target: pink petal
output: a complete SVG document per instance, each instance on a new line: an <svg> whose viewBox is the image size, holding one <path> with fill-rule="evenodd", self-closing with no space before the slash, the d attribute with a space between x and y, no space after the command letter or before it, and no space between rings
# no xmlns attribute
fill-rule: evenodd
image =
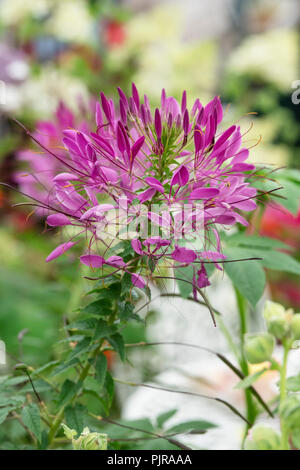
<svg viewBox="0 0 300 470"><path fill-rule="evenodd" d="M171 180L171 187L176 184L177 184L182 187L183 186L184 186L188 183L189 179L189 173L187 168L183 165L181 167L177 169L173 176Z"/></svg>
<svg viewBox="0 0 300 470"><path fill-rule="evenodd" d="M80 257L80 261L83 265L84 264L89 267L96 268L102 267L105 262L104 258L98 255L84 255Z"/></svg>
<svg viewBox="0 0 300 470"><path fill-rule="evenodd" d="M191 200L204 199L209 199L215 197L220 193L219 189L215 188L198 188L191 192L189 199Z"/></svg>
<svg viewBox="0 0 300 470"><path fill-rule="evenodd" d="M146 177L145 180L147 184L158 191L162 193L164 192L164 188L163 186L156 178L152 177Z"/></svg>
<svg viewBox="0 0 300 470"><path fill-rule="evenodd" d="M118 256L112 256L106 260L106 263L114 266L121 267L125 266L127 264L123 261L122 257Z"/></svg>
<svg viewBox="0 0 300 470"><path fill-rule="evenodd" d="M47 219L47 224L54 227L61 226L69 225L70 223L70 221L68 217L63 214L59 214L59 213L57 214L53 214L48 216Z"/></svg>
<svg viewBox="0 0 300 470"><path fill-rule="evenodd" d="M49 262L65 253L65 252L77 243L78 242L65 242L56 247L48 256L46 259L46 262Z"/></svg>
<svg viewBox="0 0 300 470"><path fill-rule="evenodd" d="M157 190L153 188L149 188L149 189L138 195L138 197L141 203L145 202L151 199L155 195L156 191Z"/></svg>
<svg viewBox="0 0 300 470"><path fill-rule="evenodd" d="M133 239L131 242L132 247L137 254L142 255L144 254L140 240L137 239Z"/></svg>
<svg viewBox="0 0 300 470"><path fill-rule="evenodd" d="M143 278L139 275L135 273L134 272L131 276L131 280L134 286L138 287L139 288L143 288L147 285L146 284Z"/></svg>
<svg viewBox="0 0 300 470"><path fill-rule="evenodd" d="M197 254L192 250L187 249L183 247L179 247L177 245L174 251L171 255L174 260L180 262L186 263L190 263L194 262L197 257Z"/></svg>

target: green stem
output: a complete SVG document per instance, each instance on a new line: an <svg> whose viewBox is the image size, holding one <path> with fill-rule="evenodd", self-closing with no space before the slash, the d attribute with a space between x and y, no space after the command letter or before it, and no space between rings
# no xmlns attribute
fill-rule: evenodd
<svg viewBox="0 0 300 470"><path fill-rule="evenodd" d="M244 354L244 336L247 332L247 307L245 298L243 297L237 289L235 289L237 304L239 313L240 325L240 358L239 362L242 371L245 376L248 376L249 374L248 364ZM254 424L256 416L256 411L251 392L249 389L245 389L245 397L246 403L247 419L251 425L251 426L247 426L245 433L245 438L250 427Z"/></svg>
<svg viewBox="0 0 300 470"><path fill-rule="evenodd" d="M287 390L286 385L287 363L288 355L290 347L288 342L284 342L286 343L283 343L284 351L283 362L280 371L280 404L282 403L286 396ZM281 450L289 450L289 446L288 433L283 419L281 418L280 422L281 428Z"/></svg>
<svg viewBox="0 0 300 470"><path fill-rule="evenodd" d="M56 417L53 422L51 427L49 431L48 440L49 438L49 444L51 444L63 420L65 407L69 404L71 404L78 396L81 391L82 386L80 388L76 394L69 400L63 406L59 411ZM77 383L83 383L87 376L93 363L93 361L88 361L86 365L83 369L77 381ZM98 354L101 348L102 344L102 341L101 343L95 350L92 355L92 358L95 358Z"/></svg>

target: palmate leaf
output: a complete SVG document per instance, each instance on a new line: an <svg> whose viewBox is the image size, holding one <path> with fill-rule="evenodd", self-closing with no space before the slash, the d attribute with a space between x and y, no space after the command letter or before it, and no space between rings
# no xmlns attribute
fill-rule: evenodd
<svg viewBox="0 0 300 470"><path fill-rule="evenodd" d="M272 193L273 197L272 198L274 202L281 205L293 214L297 215L299 206L300 190L300 186L299 171L288 169L281 169L270 174L270 170L262 170L259 172L261 177L256 180L253 185L263 192L269 191L280 188L282 188ZM270 177L275 180L274 181L270 180Z"/></svg>
<svg viewBox="0 0 300 470"><path fill-rule="evenodd" d="M101 353L97 357L95 364L95 378L101 388L104 384L107 370L107 360L105 355Z"/></svg>
<svg viewBox="0 0 300 470"><path fill-rule="evenodd" d="M261 261L254 260L229 263L224 263L224 269L233 282L235 286L249 301L254 306L262 295L265 284L265 277L263 271L263 267L269 269L287 272L298 275L300 275L300 263L289 254L277 250L283 248L288 248L286 245L279 241L266 237L250 236L237 234L230 237L224 237L225 245L224 252L227 257L227 261L236 260L254 257L255 258L261 258Z"/></svg>
<svg viewBox="0 0 300 470"><path fill-rule="evenodd" d="M34 403L30 403L30 404L24 407L21 413L21 417L24 424L34 435L38 440L39 442L41 438L41 425L40 414L38 406Z"/></svg>
<svg viewBox="0 0 300 470"><path fill-rule="evenodd" d="M125 357L125 346L123 336L118 333L115 334L110 336L108 336L108 340L113 348L119 355L122 361L124 361Z"/></svg>
<svg viewBox="0 0 300 470"><path fill-rule="evenodd" d="M65 408L65 419L68 427L77 431L77 434L81 434L82 431L84 427L84 419L87 412L87 411L84 406L80 404L76 404L75 406L70 406L70 405Z"/></svg>
<svg viewBox="0 0 300 470"><path fill-rule="evenodd" d="M254 306L257 304L263 293L265 286L266 279L263 267L261 261L252 260L247 261L237 261L230 263L224 263L224 269L227 274L241 294ZM236 260L248 258L254 256L249 251L238 247L226 247L223 253L227 256L227 260Z"/></svg>
<svg viewBox="0 0 300 470"><path fill-rule="evenodd" d="M287 380L287 390L291 392L299 392L300 390L300 372L298 375L290 377Z"/></svg>
<svg viewBox="0 0 300 470"><path fill-rule="evenodd" d="M60 394L58 398L58 403L61 408L64 405L73 398L79 389L81 388L82 384L79 382L76 383L68 379L66 379L63 384L61 390Z"/></svg>

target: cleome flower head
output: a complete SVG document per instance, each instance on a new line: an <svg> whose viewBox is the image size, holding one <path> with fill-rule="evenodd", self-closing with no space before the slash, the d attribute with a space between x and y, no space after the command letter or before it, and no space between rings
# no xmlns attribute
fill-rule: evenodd
<svg viewBox="0 0 300 470"><path fill-rule="evenodd" d="M146 95L142 98L133 83L132 94L128 98L119 87L117 105L102 92L96 107L96 124L93 132L68 126L62 132L63 159L54 151L48 152L51 159L59 161L60 169L52 178L52 187L46 200L42 200L40 205L47 211L47 222L50 227L72 227L72 237L60 245L48 256L47 261L55 259L83 239L88 241L80 258L80 262L95 269L107 270L109 274L130 274L133 285L143 288L161 267L172 269L192 264L194 271L194 295L200 289L209 285L205 263L214 263L219 270L225 257L221 252L219 229L239 223L248 225L242 213L254 210L256 191L250 184L250 177L255 167L247 162L249 151L243 145L240 127L234 125L224 130L222 126L223 110L220 99L216 97L205 106L197 99L190 110L187 106L187 94L183 91L181 103L162 90L160 107L152 110ZM120 250L120 241L126 240L131 250L131 256Z"/></svg>

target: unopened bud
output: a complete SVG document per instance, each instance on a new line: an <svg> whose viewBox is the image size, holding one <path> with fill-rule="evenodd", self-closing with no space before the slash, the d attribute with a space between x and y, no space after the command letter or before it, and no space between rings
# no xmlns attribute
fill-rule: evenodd
<svg viewBox="0 0 300 470"><path fill-rule="evenodd" d="M275 342L274 338L271 334L267 333L261 333L259 334L246 334L245 336L244 351L247 361L253 364L259 363L270 360L273 352Z"/></svg>
<svg viewBox="0 0 300 470"><path fill-rule="evenodd" d="M290 330L290 324L289 326L288 316L283 306L277 303L271 301L267 301L264 308L263 314L265 318L267 324L267 328L269 332L277 338L281 340L285 338L289 334Z"/></svg>
<svg viewBox="0 0 300 470"><path fill-rule="evenodd" d="M298 314L294 314L291 320L291 328L294 339L299 340L300 340L300 313L296 313Z"/></svg>
<svg viewBox="0 0 300 470"><path fill-rule="evenodd" d="M300 394L294 394L286 397L283 401L280 406L279 412L286 425L288 429L292 430L295 429L299 429L300 425Z"/></svg>
<svg viewBox="0 0 300 470"><path fill-rule="evenodd" d="M84 428L81 434L78 438L74 437L78 434L75 430L69 428L64 424L62 424L66 437L72 441L73 449L76 450L107 450L107 435L95 432L90 432L88 427Z"/></svg>
<svg viewBox="0 0 300 470"><path fill-rule="evenodd" d="M255 425L249 432L247 437L245 441L245 450L279 450L281 441L279 434L274 431L271 427L262 425Z"/></svg>

